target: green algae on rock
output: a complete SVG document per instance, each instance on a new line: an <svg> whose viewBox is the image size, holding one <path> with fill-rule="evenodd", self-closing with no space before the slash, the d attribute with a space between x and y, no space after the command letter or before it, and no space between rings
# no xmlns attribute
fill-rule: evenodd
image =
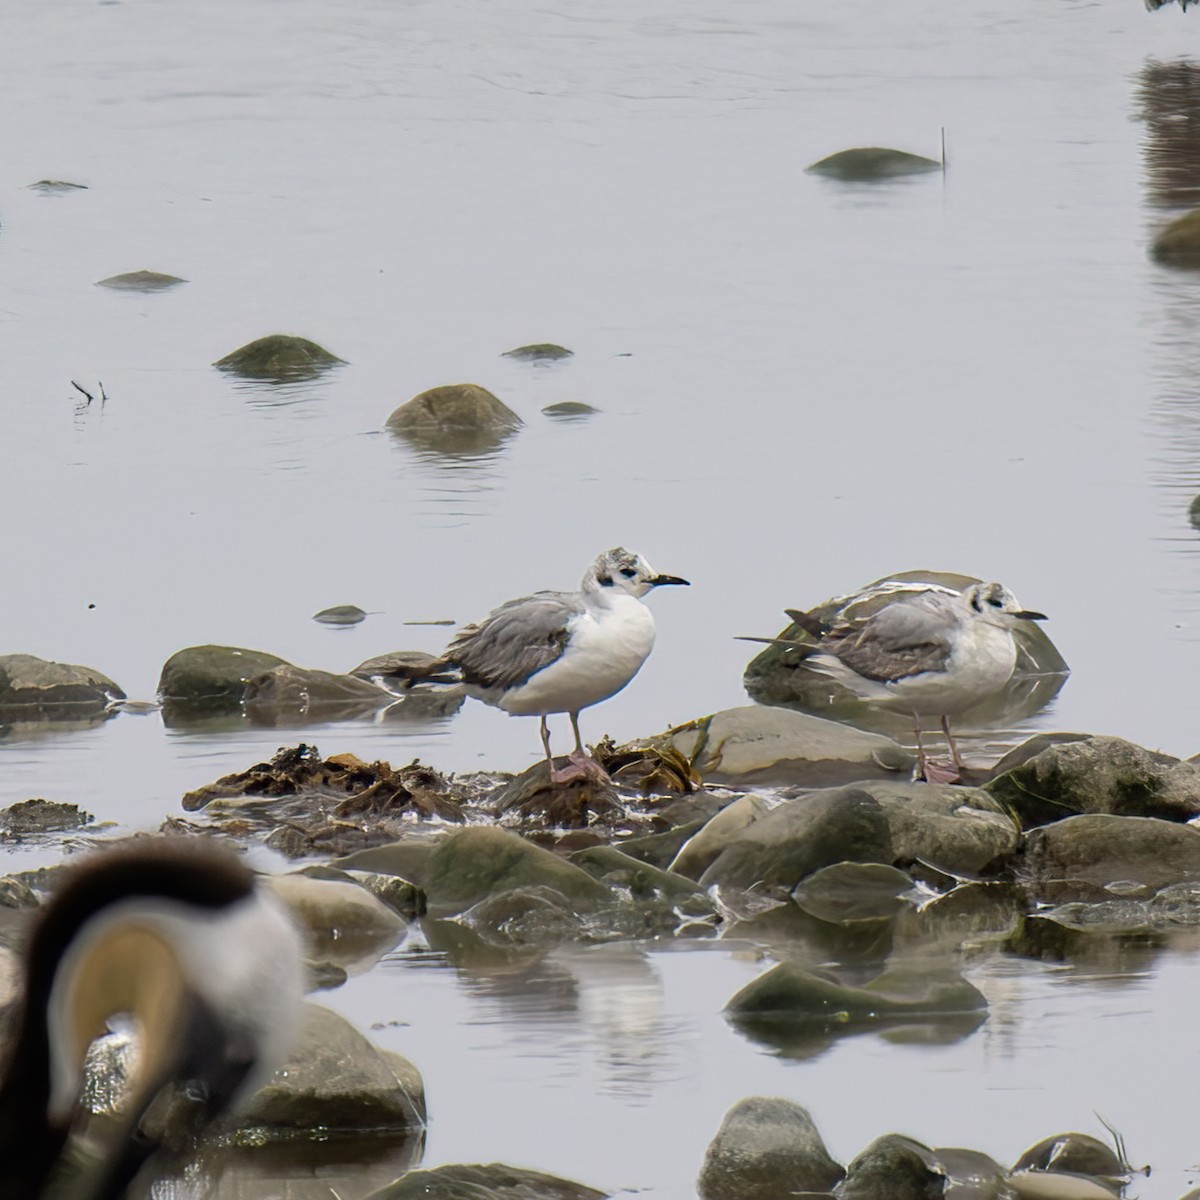
<svg viewBox="0 0 1200 1200"><path fill-rule="evenodd" d="M502 356L526 361L552 361L564 359L573 356L574 352L560 345L552 343L535 343L517 347L511 350L504 352Z"/></svg>
<svg viewBox="0 0 1200 1200"><path fill-rule="evenodd" d="M477 384L463 383L440 386L426 390L393 411L386 421L387 430L421 451L454 457L477 457L491 453L524 424L521 418L487 389Z"/></svg>
<svg viewBox="0 0 1200 1200"><path fill-rule="evenodd" d="M238 348L213 363L220 370L248 379L281 382L288 382L315 378L331 367L343 365L344 361L310 340L292 335L274 334L257 339Z"/></svg>
<svg viewBox="0 0 1200 1200"><path fill-rule="evenodd" d="M1190 211L1170 222L1155 235L1150 247L1150 256L1163 265L1192 269L1200 267L1200 207Z"/></svg>
<svg viewBox="0 0 1200 1200"><path fill-rule="evenodd" d="M239 709L249 680L278 666L289 665L282 658L269 653L242 648L208 644L186 648L175 653L166 662L161 671L156 691L165 704L180 704L201 706L212 709Z"/></svg>
<svg viewBox="0 0 1200 1200"><path fill-rule="evenodd" d="M806 169L810 172L845 181L858 182L875 181L910 175L942 171L944 164L940 161L896 149L876 147L858 147L837 152L813 163Z"/></svg>
<svg viewBox="0 0 1200 1200"><path fill-rule="evenodd" d="M321 610L315 614L312 619L319 623L335 626L348 626L357 624L362 622L368 614L356 605L339 605Z"/></svg>
<svg viewBox="0 0 1200 1200"><path fill-rule="evenodd" d="M580 419L600 412L590 404L578 401L563 401L550 404L541 409L542 414L557 419L566 421Z"/></svg>
<svg viewBox="0 0 1200 1200"><path fill-rule="evenodd" d="M48 661L28 654L0 655L0 712L26 721L40 716L69 715L104 711L111 702L126 699L126 694L112 679L89 667Z"/></svg>

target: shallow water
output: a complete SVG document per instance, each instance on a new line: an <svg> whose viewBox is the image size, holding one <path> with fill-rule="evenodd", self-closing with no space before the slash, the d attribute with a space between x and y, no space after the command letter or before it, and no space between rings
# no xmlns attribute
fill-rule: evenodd
<svg viewBox="0 0 1200 1200"><path fill-rule="evenodd" d="M1111 732L1185 756L1200 750L1198 539L1186 511L1200 484L1195 279L1152 264L1147 237L1200 180L1178 146L1169 187L1155 151L1181 123L1159 71L1194 45L1198 15L1121 3L866 4L692 3L656 13L624 0L555 9L518 3L214 2L199 6L43 0L0 38L6 152L0 168L0 406L7 583L0 600L5 649L97 666L138 698L152 695L162 662L179 647L207 641L263 648L301 664L339 670L392 648L438 649L447 630L403 621L473 617L522 590L572 586L594 552L622 541L695 586L654 597L660 644L634 686L584 719L585 735L636 736L745 699L739 679L752 651L732 635L776 631L785 606L806 606L892 571L927 565L1001 579L1038 610L1075 673L1036 727ZM366 1023L394 1002L412 1029L387 1033L426 1070L433 1108L427 1161L498 1156L664 1197L684 1194L726 1106L749 1090L778 1091L808 1104L839 1157L895 1127L932 1142L974 1144L1010 1160L1033 1138L1104 1115L1157 1170L1141 1195L1175 1196L1194 1153L1184 1108L1158 1103L1192 1062L1184 1007L1194 963L1168 957L1122 988L1016 965L999 979L1015 998L965 1043L933 1049L855 1037L815 1062L782 1063L744 1044L715 1014L751 967L724 952L634 954L635 983L595 952L591 988L620 1011L634 989L639 1021L613 1051L601 1015L490 1005L446 969L389 964L329 998ZM0 731L0 804L43 794L138 828L176 811L181 793L295 741L452 769L525 766L539 753L535 727L472 704L452 720L428 725L359 722L323 729L164 730L159 716L120 716L90 729ZM491 388L528 422L487 457L447 460L418 453L381 431L388 412L424 388L467 379ZM351 363L305 386L241 386L208 364L270 331L310 336ZM805 164L850 144L885 144L934 155L945 125L951 169L874 188L806 176ZM145 266L190 282L155 296L98 289L94 281ZM498 357L514 345L546 339L572 347L574 358L545 367ZM310 615L339 602L372 612L360 627L330 630ZM539 410L569 399L601 410L585 421L553 421ZM43 178L75 180L89 190L47 196L25 186ZM517 1076L523 1102L479 1106ZM1166 116L1141 122L1147 87ZM106 395L86 406L70 380Z"/></svg>

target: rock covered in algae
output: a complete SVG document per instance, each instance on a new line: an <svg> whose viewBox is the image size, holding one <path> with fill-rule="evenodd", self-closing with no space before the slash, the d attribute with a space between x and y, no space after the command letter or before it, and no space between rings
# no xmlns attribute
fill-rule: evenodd
<svg viewBox="0 0 1200 1200"><path fill-rule="evenodd" d="M172 655L163 666L157 688L159 696L166 702L197 704L222 708L238 708L243 700L249 680L276 667L289 665L282 658L265 652L210 644L185 648Z"/></svg>
<svg viewBox="0 0 1200 1200"><path fill-rule="evenodd" d="M369 1195L365 1200L605 1200L607 1194L582 1184L534 1170L497 1163L485 1164L450 1164L427 1170L409 1171L398 1180Z"/></svg>
<svg viewBox="0 0 1200 1200"><path fill-rule="evenodd" d="M573 351L557 344L549 343L535 343L517 347L511 350L504 352L503 356L526 361L552 361L564 359L573 356Z"/></svg>
<svg viewBox="0 0 1200 1200"><path fill-rule="evenodd" d="M1151 243L1150 254L1157 261L1165 265L1189 268L1200 268L1200 208L1196 208L1175 219L1159 231Z"/></svg>
<svg viewBox="0 0 1200 1200"><path fill-rule="evenodd" d="M890 148L872 147L858 147L837 152L811 164L806 170L810 172L845 181L873 181L943 170L943 163L926 157Z"/></svg>
<svg viewBox="0 0 1200 1200"><path fill-rule="evenodd" d="M257 339L238 348L216 361L213 365L222 370L249 379L281 382L314 378L331 367L345 362L311 340L292 335L274 334Z"/></svg>
<svg viewBox="0 0 1200 1200"><path fill-rule="evenodd" d="M488 454L524 424L521 418L486 388L471 383L438 386L421 393L392 412L386 421L386 428L418 449L441 454L471 456Z"/></svg>
<svg viewBox="0 0 1200 1200"><path fill-rule="evenodd" d="M115 682L92 668L50 661L26 654L0 655L0 710L27 720L36 717L40 712L50 716L59 711L103 710L111 701L124 699L126 694Z"/></svg>

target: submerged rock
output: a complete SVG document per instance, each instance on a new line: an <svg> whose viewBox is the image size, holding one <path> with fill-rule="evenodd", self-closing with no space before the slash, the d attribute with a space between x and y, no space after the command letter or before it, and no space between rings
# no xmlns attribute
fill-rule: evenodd
<svg viewBox="0 0 1200 1200"><path fill-rule="evenodd" d="M203 645L186 648L173 654L163 666L156 690L166 709L174 708L185 711L217 712L240 710L249 680L276 667L289 665L282 658L264 652L228 646Z"/></svg>
<svg viewBox="0 0 1200 1200"><path fill-rule="evenodd" d="M466 383L442 386L427 390L393 411L386 421L386 428L420 450L455 456L477 456L492 452L524 424L520 417L488 390L478 385Z"/></svg>
<svg viewBox="0 0 1200 1200"><path fill-rule="evenodd" d="M708 1147L697 1185L701 1200L774 1200L800 1192L828 1192L844 1177L844 1169L831 1158L808 1111L790 1100L770 1097L749 1097L738 1102L728 1111L717 1134Z"/></svg>
<svg viewBox="0 0 1200 1200"><path fill-rule="evenodd" d="M1116 737L1069 734L1037 735L1012 751L997 765L995 777L983 788L1019 817L1023 827L1028 828L1082 813L1104 813L1185 821L1200 814L1200 768L1160 752L1149 750Z"/></svg>
<svg viewBox="0 0 1200 1200"><path fill-rule="evenodd" d="M533 1170L493 1163L484 1165L450 1164L430 1170L410 1171L398 1180L370 1194L365 1200L606 1200L607 1194L581 1184Z"/></svg>
<svg viewBox="0 0 1200 1200"><path fill-rule="evenodd" d="M464 911L491 895L517 887L545 887L562 894L578 912L591 911L611 901L612 892L580 868L508 831L493 827L476 826L457 831L438 842L426 864L422 884L426 893L428 910L435 917L450 916Z"/></svg>
<svg viewBox="0 0 1200 1200"><path fill-rule="evenodd" d="M1068 1132L1044 1139L1028 1148L1013 1166L1013 1172L1033 1170L1069 1172L1078 1174L1117 1177L1127 1173L1128 1167L1112 1147L1090 1135Z"/></svg>
<svg viewBox="0 0 1200 1200"><path fill-rule="evenodd" d="M188 281L179 277L148 270L139 270L108 277L97 282L95 286L105 287L116 290L134 291L147 293L166 290Z"/></svg>
<svg viewBox="0 0 1200 1200"><path fill-rule="evenodd" d="M807 171L846 181L874 181L909 175L943 170L944 163L923 156L890 148L872 147L857 147L837 152L809 165Z"/></svg>
<svg viewBox="0 0 1200 1200"><path fill-rule="evenodd" d="M503 353L503 356L528 361L550 361L559 360L573 356L573 351L559 345L551 343L535 343L521 346Z"/></svg>
<svg viewBox="0 0 1200 1200"><path fill-rule="evenodd" d="M1193 268L1200 267L1200 207L1180 216L1163 227L1153 238L1150 248L1150 255L1159 263L1176 267Z"/></svg>
<svg viewBox="0 0 1200 1200"><path fill-rule="evenodd" d="M840 723L778 707L750 705L719 712L667 731L666 738L707 780L739 786L783 782L815 787L911 772L915 759L913 753L886 737L854 729Z"/></svg>
<svg viewBox="0 0 1200 1200"><path fill-rule="evenodd" d="M913 880L904 872L883 864L842 862L819 870L802 881L793 891L792 898L804 911L821 920L838 924L885 919L905 907L904 895L914 888Z"/></svg>
<svg viewBox="0 0 1200 1200"><path fill-rule="evenodd" d="M1055 896L1055 885L1064 885L1072 895L1083 885L1100 893L1114 883L1155 891L1183 882L1200 880L1200 832L1190 826L1160 819L1097 814L1075 816L1029 831L1016 864L1020 873L1042 898Z"/></svg>
<svg viewBox="0 0 1200 1200"><path fill-rule="evenodd" d="M595 414L600 411L588 403L576 401L563 401L550 404L541 409L542 414L557 419L567 421L581 419Z"/></svg>
<svg viewBox="0 0 1200 1200"><path fill-rule="evenodd" d="M324 609L314 614L312 619L319 623L335 626L346 626L360 624L367 615L366 611L354 605L340 605Z"/></svg>
<svg viewBox="0 0 1200 1200"><path fill-rule="evenodd" d="M344 361L310 340L292 335L274 334L257 339L240 347L216 361L213 365L225 372L249 379L279 382L286 382L316 378L331 367L343 365Z"/></svg>
<svg viewBox="0 0 1200 1200"><path fill-rule="evenodd" d="M55 662L24 654L0 655L0 712L10 718L27 721L60 715L74 716L104 710L112 701L125 699L126 693L112 680L92 668Z"/></svg>
<svg viewBox="0 0 1200 1200"><path fill-rule="evenodd" d="M395 696L370 682L350 674L342 675L283 663L248 680L245 687L244 702L246 715L258 724L273 725L283 722L290 726L307 721L349 720L364 716L393 702Z"/></svg>

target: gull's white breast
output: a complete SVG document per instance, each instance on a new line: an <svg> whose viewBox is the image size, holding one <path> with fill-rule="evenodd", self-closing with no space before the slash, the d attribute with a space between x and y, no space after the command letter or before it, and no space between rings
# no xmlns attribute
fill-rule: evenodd
<svg viewBox="0 0 1200 1200"><path fill-rule="evenodd" d="M637 597L619 593L590 606L568 623L568 640L563 654L554 662L531 676L525 683L503 695L497 706L515 716L577 711L603 701L622 689L636 674L651 651L656 636L652 613Z"/></svg>

